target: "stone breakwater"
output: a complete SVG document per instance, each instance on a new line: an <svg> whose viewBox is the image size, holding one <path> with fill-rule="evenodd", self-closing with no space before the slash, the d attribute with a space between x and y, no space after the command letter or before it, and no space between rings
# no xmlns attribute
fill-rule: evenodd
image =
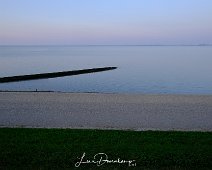
<svg viewBox="0 0 212 170"><path fill-rule="evenodd" d="M81 70L65 71L60 72L44 73L37 74L23 75L18 76L4 77L0 78L0 83L5 83L21 81L33 80L40 79L54 78L59 77L70 76L84 74L99 72L113 70L118 68L116 67L102 67L104 68L99 68L85 69Z"/></svg>

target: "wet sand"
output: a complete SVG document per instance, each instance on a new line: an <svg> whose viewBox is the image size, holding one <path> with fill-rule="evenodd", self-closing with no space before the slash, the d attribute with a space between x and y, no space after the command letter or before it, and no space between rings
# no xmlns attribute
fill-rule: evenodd
<svg viewBox="0 0 212 170"><path fill-rule="evenodd" d="M63 128L79 128L112 129L149 130L172 130L195 131L212 131L212 95L150 95L116 94L81 93L67 93L45 92L0 92L0 127L12 127Z"/></svg>

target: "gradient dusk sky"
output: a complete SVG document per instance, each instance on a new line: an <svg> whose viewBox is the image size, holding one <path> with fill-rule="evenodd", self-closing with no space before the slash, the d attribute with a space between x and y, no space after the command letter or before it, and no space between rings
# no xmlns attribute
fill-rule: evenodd
<svg viewBox="0 0 212 170"><path fill-rule="evenodd" d="M135 45L172 44L212 44L212 0L0 0L0 45L62 45Z"/></svg>

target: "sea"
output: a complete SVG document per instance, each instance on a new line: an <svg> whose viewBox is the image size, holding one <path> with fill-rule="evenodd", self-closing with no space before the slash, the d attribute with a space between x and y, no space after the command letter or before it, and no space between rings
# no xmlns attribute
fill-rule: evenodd
<svg viewBox="0 0 212 170"><path fill-rule="evenodd" d="M44 73L77 70L104 67L117 67L117 69L109 71L65 77L46 79L7 83L0 83L0 91L47 91L70 92L83 92L106 93L147 94L212 94L212 46L126 46L105 46L85 45L83 46L0 46L0 77L15 76L20 75Z"/></svg>

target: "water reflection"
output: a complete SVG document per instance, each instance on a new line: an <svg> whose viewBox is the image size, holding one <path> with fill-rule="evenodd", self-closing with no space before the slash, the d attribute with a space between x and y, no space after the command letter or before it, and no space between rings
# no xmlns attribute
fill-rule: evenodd
<svg viewBox="0 0 212 170"><path fill-rule="evenodd" d="M210 74L212 70L211 64L212 62L212 47L184 46L131 46L36 46L23 47L0 47L0 77L21 74L30 74L46 72L51 72L89 68L111 66L116 66L119 68L111 72L98 73L94 74L60 78L13 83L4 84L0 84L0 90L50 90L57 91L80 92L90 91L95 92L107 92L130 93L175 93L198 94L212 94L212 80Z"/></svg>

